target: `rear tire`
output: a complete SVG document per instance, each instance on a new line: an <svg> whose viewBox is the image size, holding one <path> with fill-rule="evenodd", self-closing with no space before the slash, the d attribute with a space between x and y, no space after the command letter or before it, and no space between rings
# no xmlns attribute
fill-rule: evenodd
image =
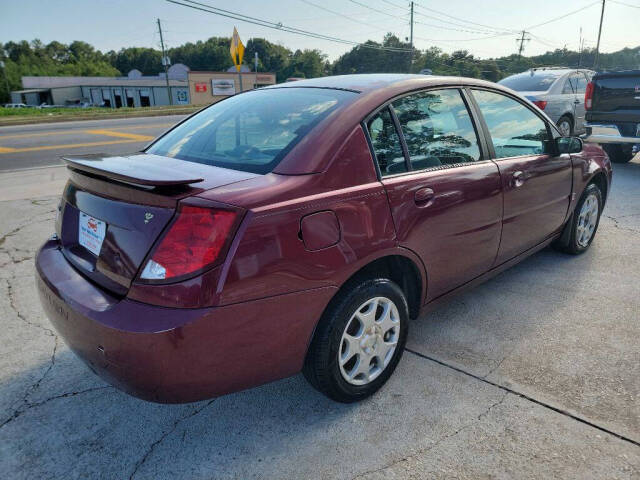
<svg viewBox="0 0 640 480"><path fill-rule="evenodd" d="M625 145L617 144L603 144L602 147L605 151L613 163L627 163L634 157L632 144Z"/></svg>
<svg viewBox="0 0 640 480"><path fill-rule="evenodd" d="M558 128L563 136L572 136L574 133L574 127L572 119L568 116L564 115L558 120L557 124Z"/></svg>
<svg viewBox="0 0 640 480"><path fill-rule="evenodd" d="M563 232L562 236L551 245L556 249L574 255L580 254L587 250L591 244L595 236L598 227L603 205L602 193L598 187L593 183L588 185L579 200L569 222L566 227L570 230Z"/></svg>
<svg viewBox="0 0 640 480"><path fill-rule="evenodd" d="M403 292L396 284L387 279L375 279L364 281L349 288L334 299L321 318L308 351L302 373L312 386L333 400L344 403L350 403L362 400L376 392L390 377L402 356L407 336L409 318L407 301Z"/></svg>

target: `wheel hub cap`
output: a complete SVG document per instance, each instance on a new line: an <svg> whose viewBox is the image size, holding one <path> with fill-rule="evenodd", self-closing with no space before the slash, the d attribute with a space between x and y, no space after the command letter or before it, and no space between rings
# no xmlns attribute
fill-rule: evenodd
<svg viewBox="0 0 640 480"><path fill-rule="evenodd" d="M589 194L585 200L580 210L576 230L576 241L580 247L586 248L589 244L594 234L598 219L599 209L599 203L597 197L593 194Z"/></svg>
<svg viewBox="0 0 640 480"><path fill-rule="evenodd" d="M396 349L400 331L400 319L397 307L391 300L385 297L375 297L362 304L350 318L343 333L338 354L338 362L342 376L349 383L356 385L363 385L371 382L381 374L390 362Z"/></svg>

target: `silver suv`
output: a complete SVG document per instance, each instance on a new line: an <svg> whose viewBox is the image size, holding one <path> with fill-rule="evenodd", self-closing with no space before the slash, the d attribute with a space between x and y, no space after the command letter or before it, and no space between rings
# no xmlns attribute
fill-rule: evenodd
<svg viewBox="0 0 640 480"><path fill-rule="evenodd" d="M547 114L557 125L562 135L568 136L585 132L585 115L584 96L587 84L596 72L584 69L571 69L563 67L543 67L529 70L525 72L510 76L503 79L498 83L514 90L535 104Z"/></svg>

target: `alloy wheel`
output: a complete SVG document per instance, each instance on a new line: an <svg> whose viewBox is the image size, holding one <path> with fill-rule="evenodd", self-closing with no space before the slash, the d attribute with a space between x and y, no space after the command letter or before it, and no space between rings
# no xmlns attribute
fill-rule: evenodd
<svg viewBox="0 0 640 480"><path fill-rule="evenodd" d="M338 355L338 362L343 379L353 385L365 385L376 379L385 369L389 364L395 352L400 334L400 315L394 302L385 297L375 297L360 305L347 323L341 339Z"/></svg>
<svg viewBox="0 0 640 480"><path fill-rule="evenodd" d="M582 205L578 218L576 233L576 241L580 247L586 248L591 240L595 231L598 220L599 204L597 197L593 194L589 194Z"/></svg>
<svg viewBox="0 0 640 480"><path fill-rule="evenodd" d="M570 136L571 134L571 126L569 122L570 121L564 120L557 124L560 131L560 133L564 136Z"/></svg>

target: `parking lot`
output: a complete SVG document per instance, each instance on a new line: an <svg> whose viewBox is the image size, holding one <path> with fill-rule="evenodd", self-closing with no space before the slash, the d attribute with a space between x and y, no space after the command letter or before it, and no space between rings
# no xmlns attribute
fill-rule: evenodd
<svg viewBox="0 0 640 480"><path fill-rule="evenodd" d="M313 390L300 375L244 392L190 405L155 405L128 396L100 381L70 352L43 315L34 284L33 259L36 248L52 233L57 199L52 190L47 196L0 201L0 313L3 347L0 353L0 478L150 478L332 478L357 479L422 478L640 478L640 157L629 164L614 166L614 183L594 244L584 255L572 257L546 249L479 287L452 300L411 325L407 351L389 383L371 399L352 405L336 404Z"/></svg>

